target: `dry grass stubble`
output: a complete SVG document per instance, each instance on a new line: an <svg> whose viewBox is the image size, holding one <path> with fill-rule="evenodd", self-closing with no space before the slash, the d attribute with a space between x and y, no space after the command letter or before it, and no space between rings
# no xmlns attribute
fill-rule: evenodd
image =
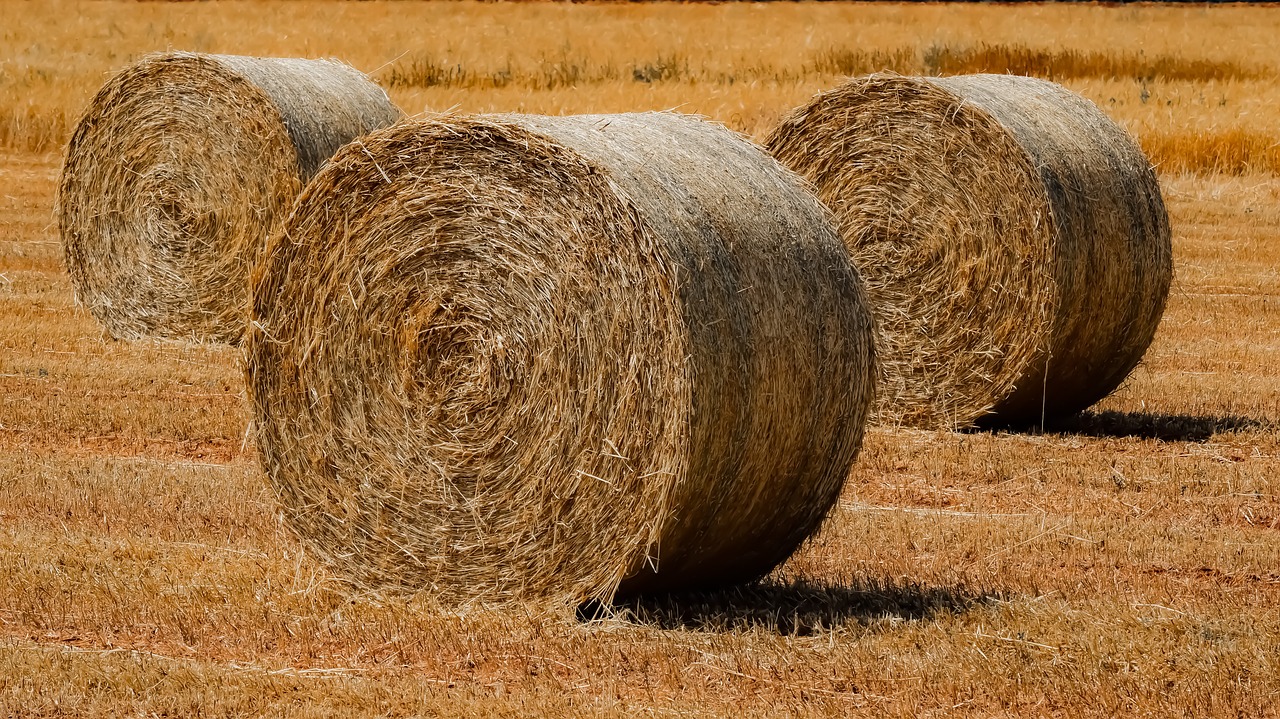
<svg viewBox="0 0 1280 719"><path fill-rule="evenodd" d="M826 531L758 589L622 605L631 616L587 625L541 607L460 613L427 603L352 594L304 552L274 514L274 500L253 457L238 451L247 419L238 368L229 348L106 342L91 318L74 307L50 214L58 158L7 158L0 193L15 211L0 218L0 304L13 332L0 334L0 424L10 441L0 469L0 625L0 714L114 716L124 713L475 714L515 712L538 715L866 716L1117 715L1268 716L1280 695L1274 661L1280 636L1279 445L1280 379L1274 364L1280 288L1274 237L1280 230L1280 193L1272 177L1169 178L1163 185L1174 223L1180 279L1152 352L1121 391L1059 433L1040 435L873 429Z"/></svg>

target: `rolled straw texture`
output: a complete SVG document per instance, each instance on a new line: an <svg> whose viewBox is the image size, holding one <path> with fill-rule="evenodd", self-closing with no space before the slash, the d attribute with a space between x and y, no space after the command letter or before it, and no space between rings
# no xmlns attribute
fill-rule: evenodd
<svg viewBox="0 0 1280 719"><path fill-rule="evenodd" d="M387 126L401 116L382 90L353 68L334 61L168 53L148 56L114 76L94 97L74 131L65 158L58 197L59 221L66 261L79 300L117 338L238 342L247 316L248 272L305 183L341 145L371 130Z"/></svg>
<svg viewBox="0 0 1280 719"><path fill-rule="evenodd" d="M758 578L786 558L816 529L836 500L860 445L874 383L871 319L859 280L824 207L760 148L717 125L678 114L442 117L399 124L343 149L307 188L254 278L246 370L262 461L289 523L307 545L362 587L431 592L452 602L545 598L574 600L728 584Z"/></svg>
<svg viewBox="0 0 1280 719"><path fill-rule="evenodd" d="M873 418L881 423L950 428L974 424L1036 424L1079 411L1115 390L1139 362L1159 325L1172 277L1170 228L1155 173L1137 144L1092 103L1053 83L1026 77L990 74L928 79L874 74L822 94L784 119L765 142L778 159L814 183L820 196L834 211L843 237L866 284L880 333L881 383Z"/></svg>

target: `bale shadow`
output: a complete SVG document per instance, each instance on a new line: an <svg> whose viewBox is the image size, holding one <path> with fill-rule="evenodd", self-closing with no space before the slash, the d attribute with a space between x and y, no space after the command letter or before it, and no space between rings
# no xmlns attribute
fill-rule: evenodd
<svg viewBox="0 0 1280 719"><path fill-rule="evenodd" d="M762 629L784 635L807 636L824 632L854 622L865 624L887 620L926 620L940 613L957 613L1001 599L999 594L974 591L962 586L930 586L908 581L899 583L877 580L862 580L849 585L831 585L800 580L765 579L754 584L722 590L638 597L607 605L591 601L578 608L578 620L585 622L608 619L622 620L667 630L679 629L720 632L745 629Z"/></svg>
<svg viewBox="0 0 1280 719"><path fill-rule="evenodd" d="M1099 438L1134 438L1178 442L1206 442L1216 434L1274 428L1273 423L1248 417L1235 415L1213 416L1110 411L1095 412L1086 410L1072 416L1048 421L1043 428L1038 425L1027 427L992 425L963 430L972 433L1010 433L1072 435Z"/></svg>
<svg viewBox="0 0 1280 719"><path fill-rule="evenodd" d="M1071 434L1103 438L1119 438L1126 437L1184 442L1204 442L1221 433L1257 430L1271 427L1271 423L1247 417L1234 415L1214 416L1206 415L1157 414L1137 412L1104 411L1100 412L1086 411L1048 424L1044 432L1058 434Z"/></svg>

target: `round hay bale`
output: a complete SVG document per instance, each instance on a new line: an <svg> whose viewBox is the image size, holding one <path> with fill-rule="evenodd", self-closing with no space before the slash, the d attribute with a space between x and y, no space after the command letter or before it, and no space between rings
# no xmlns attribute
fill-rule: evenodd
<svg viewBox="0 0 1280 719"><path fill-rule="evenodd" d="M1093 104L1055 84L1032 78L994 74L921 79L884 74L856 79L816 98L784 119L765 142L779 160L816 184L818 194L832 209L867 289L880 332L881 383L873 418L881 423L950 428L974 424L1035 424L1081 410L1113 391L1139 362L1159 324L1172 278L1170 229L1155 173L1136 143Z"/></svg>
<svg viewBox="0 0 1280 719"><path fill-rule="evenodd" d="M871 320L860 283L827 212L795 176L750 142L715 124L686 116L651 113L557 118L532 116L444 117L406 122L364 138L340 152L306 189L253 279L246 371L261 458L288 522L307 545L362 587L430 592L451 601L551 598L577 600L737 583L759 577L782 561L816 529L836 500L860 445L874 382Z"/></svg>
<svg viewBox="0 0 1280 719"><path fill-rule="evenodd" d="M334 61L167 53L148 56L114 76L94 97L74 131L65 157L58 198L60 228L68 267L78 298L114 337L237 342L242 335L246 315L248 274L270 233L285 216L303 185L341 145L371 130L387 126L401 116L382 90L354 68Z"/></svg>

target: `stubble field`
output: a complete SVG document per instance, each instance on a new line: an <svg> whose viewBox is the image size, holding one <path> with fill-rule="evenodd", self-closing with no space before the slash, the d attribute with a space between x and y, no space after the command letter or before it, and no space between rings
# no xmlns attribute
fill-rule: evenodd
<svg viewBox="0 0 1280 719"><path fill-rule="evenodd" d="M1280 178L1279 8L897 6L824 4L680 5L329 3L0 3L0 714L11 716L289 715L594 716L1275 716L1280 699ZM1157 164L1174 231L1175 285L1157 340L1128 384L1094 410L1044 433L954 433L873 428L839 505L821 535L760 586L708 596L634 602L590 617L548 607L442 609L426 598L353 595L310 558L281 524L255 456L235 349L113 342L74 301L52 215L61 146L82 107L110 73L144 53L167 48L262 55L335 56L371 73L405 110L592 112L668 109L700 113L760 138L783 113L847 73L1017 71L1046 75L1089 97L1137 136Z"/></svg>

